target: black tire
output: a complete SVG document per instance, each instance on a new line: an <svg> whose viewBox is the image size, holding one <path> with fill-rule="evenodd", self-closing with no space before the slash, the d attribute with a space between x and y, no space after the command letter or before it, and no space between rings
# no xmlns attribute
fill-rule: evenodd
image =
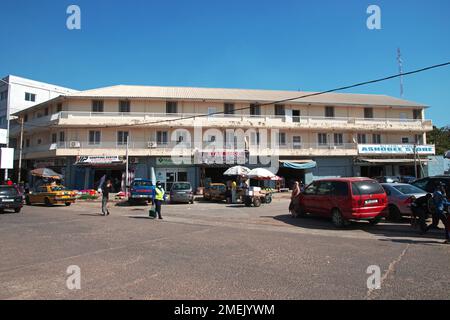
<svg viewBox="0 0 450 320"><path fill-rule="evenodd" d="M22 208L15 208L14 211L16 213L20 213L21 209Z"/></svg>
<svg viewBox="0 0 450 320"><path fill-rule="evenodd" d="M397 222L401 220L401 213L399 209L394 205L389 205L389 214L388 218L390 221Z"/></svg>
<svg viewBox="0 0 450 320"><path fill-rule="evenodd" d="M344 227L346 224L346 222L339 209L333 209L332 212L332 222L335 227L340 229Z"/></svg>
<svg viewBox="0 0 450 320"><path fill-rule="evenodd" d="M66 206L70 206L72 204L70 202L66 202L65 205Z"/></svg>
<svg viewBox="0 0 450 320"><path fill-rule="evenodd" d="M376 217L376 218L369 220L370 225L374 226L380 223L382 219L381 217Z"/></svg>
<svg viewBox="0 0 450 320"><path fill-rule="evenodd" d="M46 206L50 207L52 205L49 199L50 198L45 198L45 200L44 201Z"/></svg>
<svg viewBox="0 0 450 320"><path fill-rule="evenodd" d="M252 198L247 196L245 199L245 203L244 201L246 207L250 207L252 204Z"/></svg>
<svg viewBox="0 0 450 320"><path fill-rule="evenodd" d="M255 197L253 200L253 205L256 207L260 207L261 205L261 199L259 197Z"/></svg>
<svg viewBox="0 0 450 320"><path fill-rule="evenodd" d="M28 196L25 197L25 202L27 205L31 205L31 202Z"/></svg>
<svg viewBox="0 0 450 320"><path fill-rule="evenodd" d="M270 204L272 201L272 196L270 195L266 195L265 199L265 203L268 204Z"/></svg>

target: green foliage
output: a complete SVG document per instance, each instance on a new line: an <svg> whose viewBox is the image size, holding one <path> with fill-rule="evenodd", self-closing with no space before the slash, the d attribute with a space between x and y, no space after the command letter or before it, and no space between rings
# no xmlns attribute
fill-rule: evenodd
<svg viewBox="0 0 450 320"><path fill-rule="evenodd" d="M433 127L433 131L427 133L427 142L431 144L435 144L436 148L436 155L443 155L446 151L450 150L450 126L446 126L446 127L439 128L437 127Z"/></svg>

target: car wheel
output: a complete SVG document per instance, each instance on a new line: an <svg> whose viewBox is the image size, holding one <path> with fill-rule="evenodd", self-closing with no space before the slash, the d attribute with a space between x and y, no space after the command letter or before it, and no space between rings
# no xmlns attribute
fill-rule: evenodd
<svg viewBox="0 0 450 320"><path fill-rule="evenodd" d="M31 205L31 202L28 196L26 196L25 201L25 202L27 205Z"/></svg>
<svg viewBox="0 0 450 320"><path fill-rule="evenodd" d="M401 220L401 214L399 209L394 205L390 205L389 208L389 220L392 221L397 222Z"/></svg>
<svg viewBox="0 0 450 320"><path fill-rule="evenodd" d="M22 208L15 208L14 211L16 213L20 213L21 209Z"/></svg>
<svg viewBox="0 0 450 320"><path fill-rule="evenodd" d="M272 201L272 196L271 195L267 195L265 198L265 202L266 204L270 204Z"/></svg>
<svg viewBox="0 0 450 320"><path fill-rule="evenodd" d="M376 217L376 218L369 220L370 225L374 225L372 226L379 224L377 223L381 222L382 218L380 217Z"/></svg>
<svg viewBox="0 0 450 320"><path fill-rule="evenodd" d="M253 205L256 207L260 207L261 205L261 199L259 197L255 197L253 201Z"/></svg>
<svg viewBox="0 0 450 320"><path fill-rule="evenodd" d="M333 209L332 214L332 219L333 225L337 228L343 228L346 224L346 222L341 213L340 210L336 209Z"/></svg>
<svg viewBox="0 0 450 320"><path fill-rule="evenodd" d="M44 200L46 206L51 206L51 202L50 202L49 198L45 198L45 202Z"/></svg>
<svg viewBox="0 0 450 320"><path fill-rule="evenodd" d="M66 206L70 206L72 204L70 202L66 202L65 204Z"/></svg>

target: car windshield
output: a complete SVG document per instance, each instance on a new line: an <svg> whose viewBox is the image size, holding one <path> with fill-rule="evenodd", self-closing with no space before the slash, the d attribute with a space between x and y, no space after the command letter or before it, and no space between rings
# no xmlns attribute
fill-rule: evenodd
<svg viewBox="0 0 450 320"><path fill-rule="evenodd" d="M420 194L425 192L423 190L411 185L396 185L392 187L394 188L403 194L408 194L406 195L413 194Z"/></svg>
<svg viewBox="0 0 450 320"><path fill-rule="evenodd" d="M140 187L151 187L152 185L153 184L149 181L134 181L133 186Z"/></svg>
<svg viewBox="0 0 450 320"><path fill-rule="evenodd" d="M50 190L55 191L63 191L68 190L63 186L54 186L50 188L52 189Z"/></svg>
<svg viewBox="0 0 450 320"><path fill-rule="evenodd" d="M352 184L353 194L358 195L379 194L385 193L384 189L382 187L377 181L365 180L364 181L360 181L354 182Z"/></svg>
<svg viewBox="0 0 450 320"><path fill-rule="evenodd" d="M14 196L18 195L18 194L17 190L13 187L0 187L0 195L9 196Z"/></svg>
<svg viewBox="0 0 450 320"><path fill-rule="evenodd" d="M172 188L172 190L187 190L191 189L191 187L190 183L175 183Z"/></svg>

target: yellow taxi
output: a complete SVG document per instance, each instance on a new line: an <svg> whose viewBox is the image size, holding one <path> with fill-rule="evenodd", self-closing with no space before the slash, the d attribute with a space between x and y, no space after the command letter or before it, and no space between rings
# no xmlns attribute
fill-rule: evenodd
<svg viewBox="0 0 450 320"><path fill-rule="evenodd" d="M64 204L68 206L75 202L76 196L76 192L68 189L61 185L43 185L38 187L36 191L27 194L25 200L27 205L40 204L44 204L48 206L59 204Z"/></svg>

